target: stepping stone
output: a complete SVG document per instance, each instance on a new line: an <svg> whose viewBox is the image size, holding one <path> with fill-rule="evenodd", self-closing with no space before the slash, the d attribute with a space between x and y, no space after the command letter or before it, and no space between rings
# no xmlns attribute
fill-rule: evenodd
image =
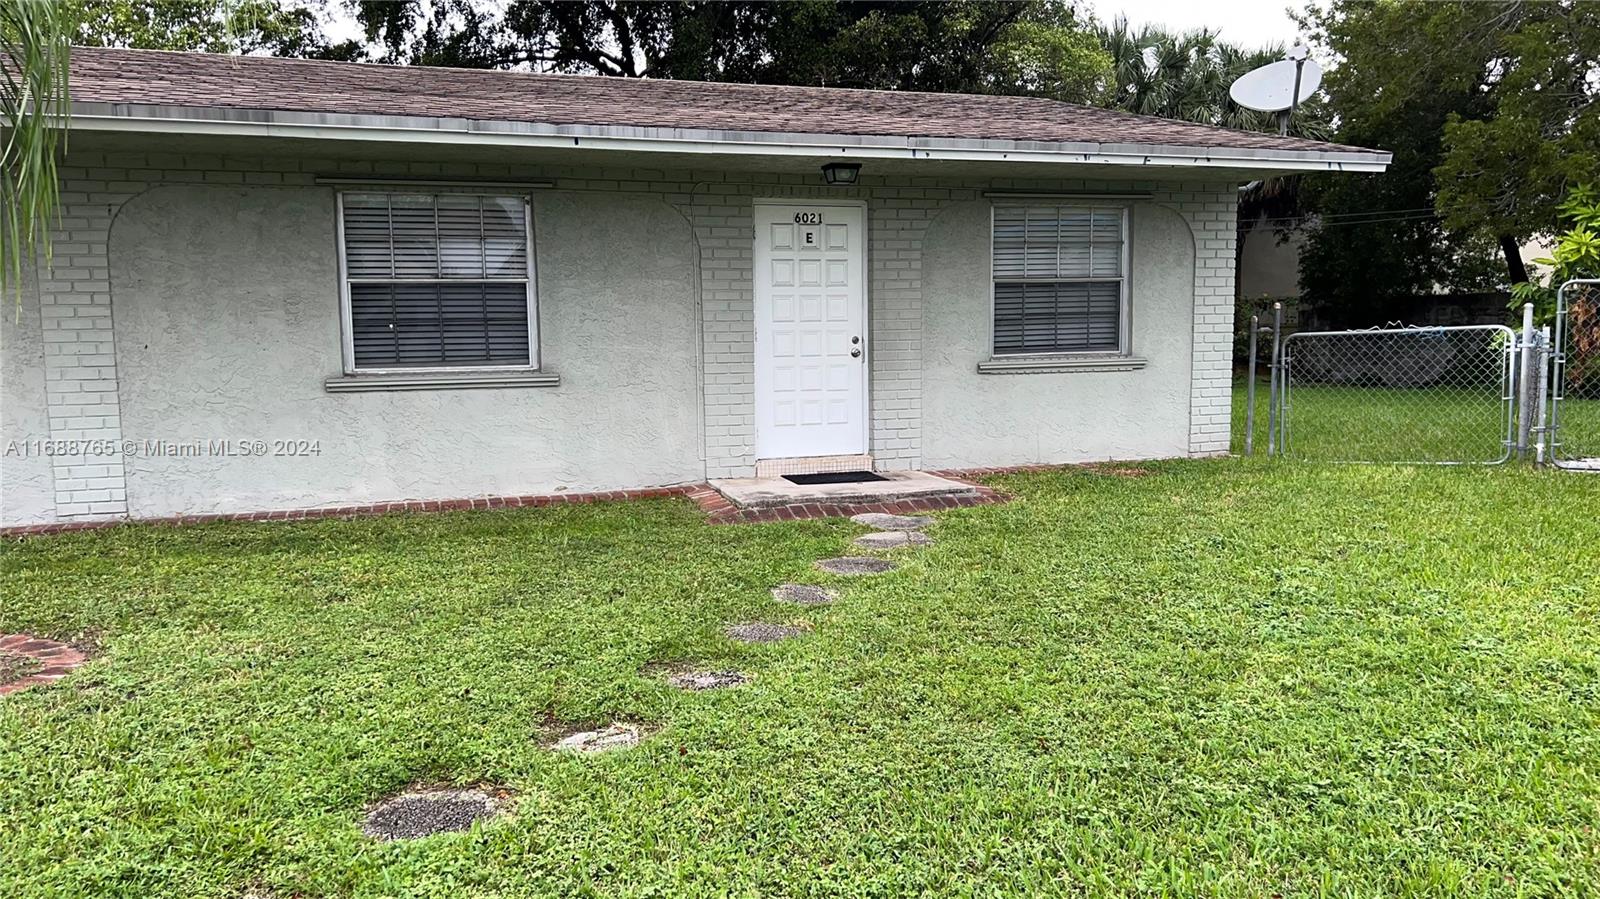
<svg viewBox="0 0 1600 899"><path fill-rule="evenodd" d="M912 546L920 546L932 544L934 540L928 535L919 531L882 531L859 536L853 542L856 546L873 549L891 549Z"/></svg>
<svg viewBox="0 0 1600 899"><path fill-rule="evenodd" d="M554 744L552 749L583 754L596 754L621 749L632 748L638 745L642 737L641 729L635 725L618 723L598 731L580 731L565 737Z"/></svg>
<svg viewBox="0 0 1600 899"><path fill-rule="evenodd" d="M882 559L852 556L826 559L816 562L816 567L825 572L840 575L863 575L883 573L892 570L896 567L895 563Z"/></svg>
<svg viewBox="0 0 1600 899"><path fill-rule="evenodd" d="M666 679L669 684L680 689L694 692L726 688L740 685L750 682L748 677L736 671L682 671L671 675Z"/></svg>
<svg viewBox="0 0 1600 899"><path fill-rule="evenodd" d="M803 628L793 626L772 624L761 622L734 624L726 628L725 632L728 637L738 642L757 644L771 643L795 637L805 633Z"/></svg>
<svg viewBox="0 0 1600 899"><path fill-rule="evenodd" d="M784 584L772 589L772 596L777 601L806 606L828 605L836 601L837 596L833 591L813 585L795 584Z"/></svg>
<svg viewBox="0 0 1600 899"><path fill-rule="evenodd" d="M851 517L851 520L859 524L885 531L908 530L918 530L933 523L935 519L930 516L910 516L882 513L862 513Z"/></svg>
<svg viewBox="0 0 1600 899"><path fill-rule="evenodd" d="M410 791L377 803L369 809L363 828L365 835L382 840L416 839L438 833L467 831L475 822L494 817L501 813L506 804L504 800L479 789L428 789Z"/></svg>

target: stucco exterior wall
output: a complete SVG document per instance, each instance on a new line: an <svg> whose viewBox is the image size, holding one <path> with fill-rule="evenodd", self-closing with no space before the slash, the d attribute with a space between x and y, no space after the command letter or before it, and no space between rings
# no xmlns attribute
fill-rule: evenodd
<svg viewBox="0 0 1600 899"><path fill-rule="evenodd" d="M55 515L55 486L51 459L36 442L51 432L45 386L45 351L37 286L30 278L19 295L7 292L0 304L0 523L16 521L50 521Z"/></svg>
<svg viewBox="0 0 1600 899"><path fill-rule="evenodd" d="M590 490L697 480L700 476L698 358L692 235L683 217L658 200L623 194L543 192L534 199L543 365L563 378L559 388L326 393L323 380L342 371L333 189L172 184L152 189L127 202L111 232L111 251L125 439L165 439L182 444L225 437L317 442L315 455L171 457L141 453L126 458L130 514L136 517L373 502L399 497L427 499L568 489Z"/></svg>
<svg viewBox="0 0 1600 899"><path fill-rule="evenodd" d="M1227 447L1233 274L1233 182L966 179L867 176L854 188L830 188L803 174L175 154L78 152L64 165L64 211L54 270L43 274L32 297L39 314L6 323L3 436L138 443L228 438L320 440L317 457L250 459L115 453L0 460L5 524L328 506L364 502L648 486L754 473L752 206L754 199L857 198L868 201L869 446L879 468L1217 453ZM334 193L321 176L549 181L533 191L543 363L563 379L558 387L342 394L321 385L341 370ZM987 339L987 190L1148 191L1151 213L1136 216L1134 276L1172 291L1150 307L1135 296L1136 352L1151 360L1143 372L977 376ZM1109 415L1065 410L1041 424L1039 411L1068 386L1120 399ZM1179 225L1190 243L1177 253Z"/></svg>
<svg viewBox="0 0 1600 899"><path fill-rule="evenodd" d="M926 238L923 387L923 461L929 468L949 468L1090 460L1181 456L1189 453L1190 375L1194 334L1190 325L1194 304L1194 240L1188 224L1172 209L1149 203L1134 204L1130 212L1130 320L1132 355L1148 361L1137 370L982 374L977 363L990 358L991 281L988 268L990 208L988 202L968 202L945 208L931 225Z"/></svg>

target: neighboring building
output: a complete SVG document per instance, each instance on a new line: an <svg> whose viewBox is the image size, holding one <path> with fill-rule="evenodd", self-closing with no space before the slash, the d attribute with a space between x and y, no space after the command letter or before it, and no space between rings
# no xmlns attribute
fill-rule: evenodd
<svg viewBox="0 0 1600 899"><path fill-rule="evenodd" d="M53 261L1 324L0 525L238 512L660 485L804 468L939 468L1218 454L1228 449L1236 189L1241 182L1290 171L1382 171L1389 154L1031 99L555 76L81 48L73 53L73 119ZM855 183L825 184L824 164L860 164Z"/></svg>
<svg viewBox="0 0 1600 899"><path fill-rule="evenodd" d="M1258 223L1245 230L1242 250L1239 254L1238 276L1240 297L1249 300L1267 298L1278 300L1296 300L1300 294L1298 279L1299 255L1305 243L1305 231L1295 230L1283 237L1271 224Z"/></svg>

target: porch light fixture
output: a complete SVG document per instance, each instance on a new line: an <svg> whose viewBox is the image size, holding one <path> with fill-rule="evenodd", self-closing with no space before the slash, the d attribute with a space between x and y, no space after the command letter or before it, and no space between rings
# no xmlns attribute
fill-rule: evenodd
<svg viewBox="0 0 1600 899"><path fill-rule="evenodd" d="M822 172L827 185L854 185L857 181L861 167L860 163L830 163L822 166Z"/></svg>

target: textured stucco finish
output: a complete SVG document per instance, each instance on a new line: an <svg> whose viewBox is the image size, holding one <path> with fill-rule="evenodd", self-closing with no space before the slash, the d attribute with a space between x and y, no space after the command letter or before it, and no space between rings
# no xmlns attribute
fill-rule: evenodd
<svg viewBox="0 0 1600 899"><path fill-rule="evenodd" d="M61 167L63 214L55 233L55 267L42 275L20 321L6 321L0 434L99 441L319 440L321 454L307 459L96 455L0 461L0 525L207 512L247 512L373 502L649 486L755 474L753 202L855 199L867 202L871 453L878 468L895 469L1217 453L1228 447L1236 186L1231 180L1024 178L1002 165L962 177L870 172L851 188L826 187L815 173L607 167L603 152L582 166L515 153L493 163L442 147L406 149L407 158L370 158L363 148L278 150L257 156L162 151L129 135L126 151L76 149ZM319 179L339 178L480 180L550 184L533 189L544 367L562 380L552 388L329 393L322 382L341 370L333 188ZM1134 221L1136 351L1150 362L1139 372L978 375L988 338L988 192L1148 192Z"/></svg>
<svg viewBox="0 0 1600 899"><path fill-rule="evenodd" d="M322 381L342 371L333 189L329 188L251 188L195 185L157 187L128 202L112 229L111 250L125 439L189 441L230 437L319 441L320 456L243 458L134 456L126 460L130 513L138 518L182 513L304 507L385 500L603 489L696 480L700 475L693 237L684 218L659 201L620 194L543 193L535 203L543 362L564 379L557 389L504 389L328 394Z"/></svg>
<svg viewBox="0 0 1600 899"><path fill-rule="evenodd" d="M31 280L23 285L20 307L16 305L18 296L7 290L0 305L0 523L52 521L55 513L55 491L51 460L41 452L33 452L34 442L50 438L45 387L45 353L40 324L40 308L36 286Z"/></svg>
<svg viewBox="0 0 1600 899"><path fill-rule="evenodd" d="M935 219L927 234L924 307L923 456L926 466L937 468L1179 456L1188 452L1195 246L1190 228L1176 212L1150 203L1135 204L1130 215L1132 351L1148 360L1145 368L1129 371L1008 374L979 374L977 363L990 357L990 325L989 203L977 202L951 205Z"/></svg>

